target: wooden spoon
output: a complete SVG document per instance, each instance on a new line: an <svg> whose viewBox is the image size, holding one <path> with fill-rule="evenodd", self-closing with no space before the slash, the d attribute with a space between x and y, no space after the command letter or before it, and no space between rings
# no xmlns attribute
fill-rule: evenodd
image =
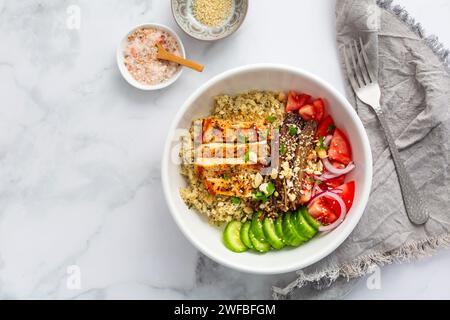
<svg viewBox="0 0 450 320"><path fill-rule="evenodd" d="M186 59L183 58L170 53L164 49L162 45L158 43L157 46L158 49L157 58L163 60L171 61L190 68L195 70L199 72L203 72L204 66L193 61Z"/></svg>

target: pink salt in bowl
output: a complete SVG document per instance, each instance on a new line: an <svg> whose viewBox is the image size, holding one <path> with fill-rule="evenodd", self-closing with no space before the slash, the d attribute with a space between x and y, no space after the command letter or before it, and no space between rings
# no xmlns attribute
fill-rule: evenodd
<svg viewBox="0 0 450 320"><path fill-rule="evenodd" d="M177 47L175 51L167 50L184 58L186 57L185 50L180 38L174 31L165 25L154 23L149 23L136 26L129 32L125 36L120 43L116 52L117 64L121 74L129 84L138 89L147 91L163 89L174 83L180 76L183 70L182 66L175 66L175 64L155 59L149 60L145 66L143 63L137 63L130 51L130 42L129 38L139 30L153 29L162 33L167 41L168 45ZM147 50L143 53L149 53L147 48L143 48L137 45L138 49ZM133 55L137 49L131 47Z"/></svg>

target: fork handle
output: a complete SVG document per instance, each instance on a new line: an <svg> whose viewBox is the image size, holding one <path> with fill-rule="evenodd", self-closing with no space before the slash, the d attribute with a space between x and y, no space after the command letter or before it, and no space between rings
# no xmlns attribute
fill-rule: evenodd
<svg viewBox="0 0 450 320"><path fill-rule="evenodd" d="M397 173L405 207L408 217L413 224L422 225L428 221L429 217L425 204L414 185L412 180L405 167L403 161L402 161L394 139L387 123L384 113L381 112L377 114L382 127L384 130Z"/></svg>

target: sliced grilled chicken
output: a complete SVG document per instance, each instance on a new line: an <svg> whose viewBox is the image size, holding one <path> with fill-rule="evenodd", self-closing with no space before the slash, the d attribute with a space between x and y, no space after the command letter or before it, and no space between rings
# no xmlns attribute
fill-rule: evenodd
<svg viewBox="0 0 450 320"><path fill-rule="evenodd" d="M261 142L258 142L245 144L229 143L213 143L203 144L197 147L195 153L195 157L201 159L210 159L210 158L226 160L229 159L236 159L247 160L244 162L255 162L256 157L257 158L262 160L270 156L270 148L266 140ZM249 157L248 159L245 157Z"/></svg>
<svg viewBox="0 0 450 320"><path fill-rule="evenodd" d="M244 143L262 141L270 138L270 127L263 123L251 122L233 122L228 120L224 120L212 118L207 118L202 120L202 142L205 143L221 142Z"/></svg>
<svg viewBox="0 0 450 320"><path fill-rule="evenodd" d="M230 196L247 197L251 196L252 190L252 186L250 181L248 180L239 179L235 177L227 179L221 178L207 178L204 182L206 187L210 194L215 195Z"/></svg>

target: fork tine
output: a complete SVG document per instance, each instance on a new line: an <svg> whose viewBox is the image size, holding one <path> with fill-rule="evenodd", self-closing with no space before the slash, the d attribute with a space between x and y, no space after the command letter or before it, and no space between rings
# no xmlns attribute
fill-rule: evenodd
<svg viewBox="0 0 450 320"><path fill-rule="evenodd" d="M365 66L369 76L371 82L375 82L376 80L371 70L371 65L369 64L369 60L366 52L364 46L363 42L361 37L360 36L359 40L361 48L361 51Z"/></svg>
<svg viewBox="0 0 450 320"><path fill-rule="evenodd" d="M344 58L347 71L348 78L352 86L355 91L360 88L359 87L359 86L355 79L353 74L354 74L350 64L347 52L347 47L345 46L343 47L344 51Z"/></svg>
<svg viewBox="0 0 450 320"><path fill-rule="evenodd" d="M359 64L360 69L365 85L367 85L371 83L369 75L366 66L365 68L365 64L361 55L361 53L358 47L358 42L357 44L356 40L353 40L353 44L356 51L358 66Z"/></svg>
<svg viewBox="0 0 450 320"><path fill-rule="evenodd" d="M356 79L359 85L359 87L363 87L365 84L361 76L362 72L361 71L358 67L356 63L355 52L351 43L349 45L351 61L353 66Z"/></svg>

